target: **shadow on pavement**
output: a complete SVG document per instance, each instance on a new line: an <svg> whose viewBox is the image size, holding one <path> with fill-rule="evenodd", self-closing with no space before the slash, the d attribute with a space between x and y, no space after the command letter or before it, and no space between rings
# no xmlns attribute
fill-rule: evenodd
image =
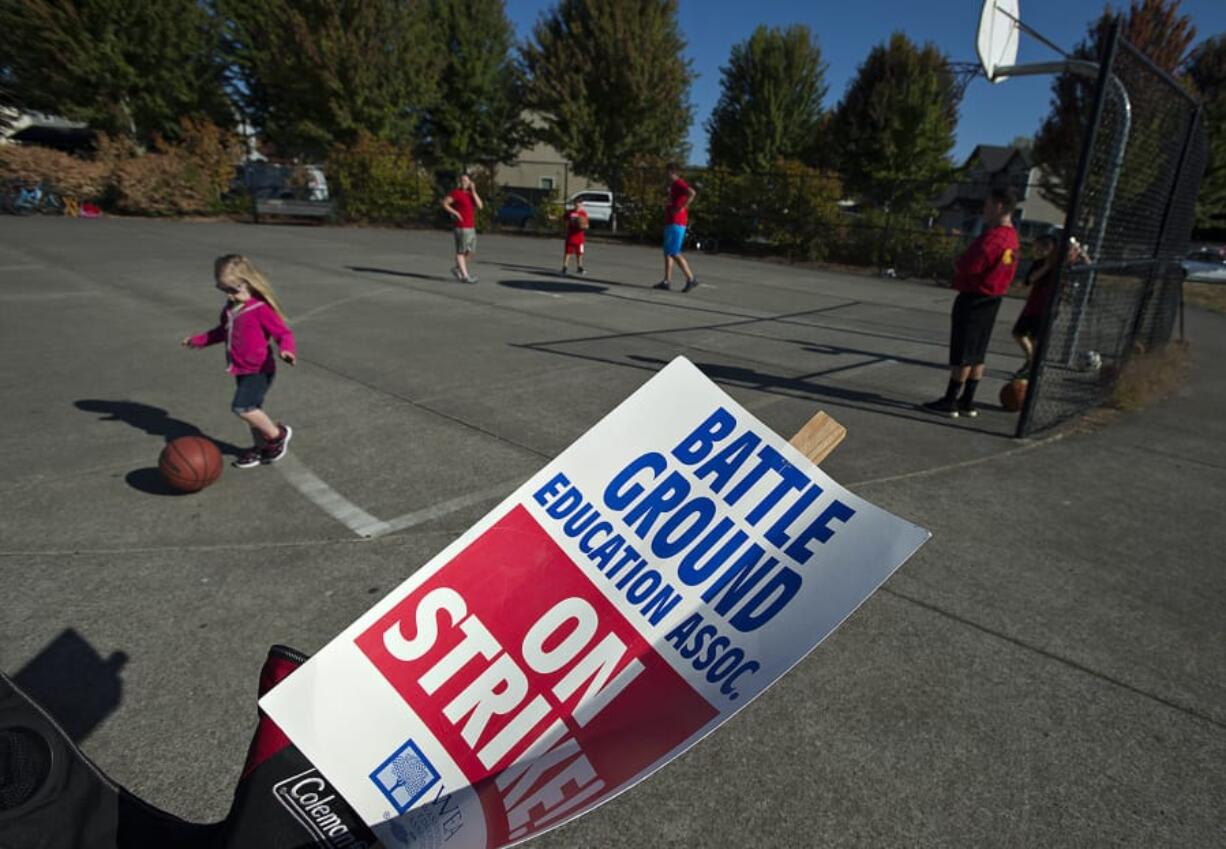
<svg viewBox="0 0 1226 849"><path fill-rule="evenodd" d="M498 285L519 290L534 291L554 293L572 293L599 294L606 291L608 287L588 283L535 280L501 280Z"/></svg>
<svg viewBox="0 0 1226 849"><path fill-rule="evenodd" d="M243 449L237 446L210 436L191 423L171 417L164 409L136 402L83 399L74 402L74 406L85 412L102 413L101 421L120 421L154 436L161 436L168 442L183 436L196 435L203 436L214 442L223 454L238 456Z"/></svg>
<svg viewBox="0 0 1226 849"><path fill-rule="evenodd" d="M147 494L169 496L181 496L191 494L176 489L167 484L157 467L146 467L129 472L125 477L125 482L134 489Z"/></svg>
<svg viewBox="0 0 1226 849"><path fill-rule="evenodd" d="M103 720L117 709L122 700L123 682L119 674L129 657L120 650L104 659L92 645L70 627L61 633L12 677L15 682L50 713L72 740L79 743L91 734Z"/></svg>
<svg viewBox="0 0 1226 849"><path fill-rule="evenodd" d="M346 269L352 271L360 273L370 273L424 280L440 282L448 282L447 278L441 276L421 274L419 273L372 267L362 266L345 266Z"/></svg>

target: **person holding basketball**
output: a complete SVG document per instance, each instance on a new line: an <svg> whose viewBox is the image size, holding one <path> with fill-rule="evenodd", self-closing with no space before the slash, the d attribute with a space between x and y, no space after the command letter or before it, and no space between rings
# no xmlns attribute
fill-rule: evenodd
<svg viewBox="0 0 1226 849"><path fill-rule="evenodd" d="M667 166L669 202L665 209L665 219L663 241L664 263L664 278L654 286L655 289L670 290L674 262L679 265L686 278L686 282L682 291L688 293L700 284L683 255L683 248L688 218L688 207L697 193L680 176L680 169L677 163L671 161Z"/></svg>
<svg viewBox="0 0 1226 849"><path fill-rule="evenodd" d="M585 231L589 228L590 224L588 213L583 209L581 201L577 198L572 203L571 209L567 210L564 216L565 232L564 252L562 270L563 275L567 274L569 257L573 254L576 259L576 271L581 275L586 273L583 262L585 245Z"/></svg>
<svg viewBox="0 0 1226 849"><path fill-rule="evenodd" d="M274 422L261 408L275 377L276 361L269 342L275 342L282 360L292 365L296 362L295 340L269 282L246 257L230 253L215 260L215 286L228 297L217 325L206 332L186 337L180 342L185 347L202 348L225 341L228 372L235 376L236 388L231 407L232 411L249 426L255 445L241 454L234 464L237 468L249 468L278 461L285 455L293 430L287 425Z"/></svg>
<svg viewBox="0 0 1226 849"><path fill-rule="evenodd" d="M1019 240L1012 223L1012 214L1017 204L1016 194L1009 188L993 188L984 204L984 231L956 261L953 286L958 292L951 314L950 375L945 396L921 406L927 411L955 418L961 416L974 417L978 414L974 401L976 391L983 374L986 354L1002 299L1016 274Z"/></svg>

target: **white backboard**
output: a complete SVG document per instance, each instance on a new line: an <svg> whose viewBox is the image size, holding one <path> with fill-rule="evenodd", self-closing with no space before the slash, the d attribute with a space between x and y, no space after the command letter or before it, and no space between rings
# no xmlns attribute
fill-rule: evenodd
<svg viewBox="0 0 1226 849"><path fill-rule="evenodd" d="M1019 18L1019 0L985 0L981 12L976 45L979 58L988 79L997 84L1006 77L996 75L997 68L1016 64L1020 29L1015 21Z"/></svg>

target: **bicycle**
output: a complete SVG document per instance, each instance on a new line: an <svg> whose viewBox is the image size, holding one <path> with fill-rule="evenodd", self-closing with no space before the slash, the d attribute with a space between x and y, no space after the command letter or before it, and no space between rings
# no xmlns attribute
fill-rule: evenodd
<svg viewBox="0 0 1226 849"><path fill-rule="evenodd" d="M24 215L38 213L43 214L62 215L64 211L64 201L58 193L47 187L44 182L39 182L31 188L20 182L14 182L3 198L2 208L7 214Z"/></svg>

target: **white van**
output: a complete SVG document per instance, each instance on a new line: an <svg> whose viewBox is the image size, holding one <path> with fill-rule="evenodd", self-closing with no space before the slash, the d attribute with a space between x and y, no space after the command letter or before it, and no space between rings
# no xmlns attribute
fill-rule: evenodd
<svg viewBox="0 0 1226 849"><path fill-rule="evenodd" d="M613 196L611 192L598 190L589 190L573 194L567 201L568 206L576 200L582 203L585 210L588 214L589 220L594 223L610 223L613 213Z"/></svg>

